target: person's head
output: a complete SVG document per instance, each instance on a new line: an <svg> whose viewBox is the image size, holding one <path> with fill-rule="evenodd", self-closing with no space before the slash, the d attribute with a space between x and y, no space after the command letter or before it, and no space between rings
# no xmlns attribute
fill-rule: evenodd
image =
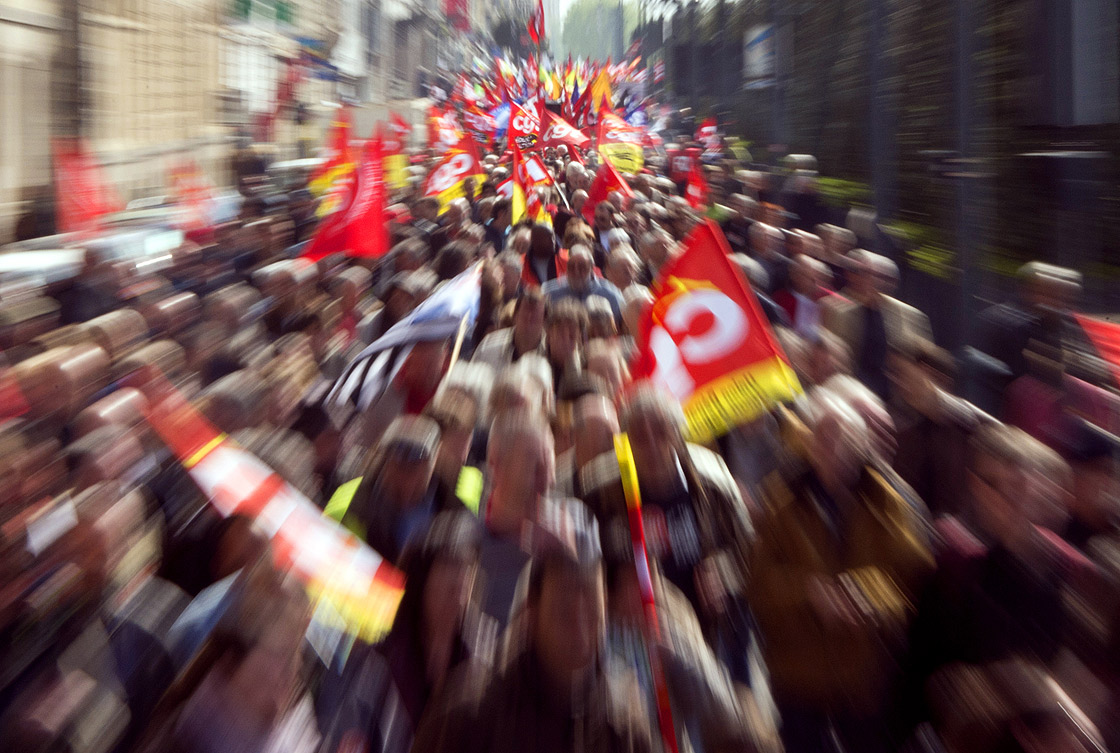
<svg viewBox="0 0 1120 753"><path fill-rule="evenodd" d="M444 246L437 254L433 262L433 268L438 280L443 281L452 279L466 270L471 264L473 255L470 246L464 241L454 241Z"/></svg>
<svg viewBox="0 0 1120 753"><path fill-rule="evenodd" d="M523 260L515 252L507 250L502 252L495 260L497 264L502 287L502 296L505 301L511 300L517 295L522 269Z"/></svg>
<svg viewBox="0 0 1120 753"><path fill-rule="evenodd" d="M494 200L491 212L493 226L498 229L503 229L509 227L512 216L512 208L510 199L504 197L500 197Z"/></svg>
<svg viewBox="0 0 1120 753"><path fill-rule="evenodd" d="M597 339L611 340L617 335L617 326L613 310L606 299L597 295L591 295L584 304L587 310L589 323L588 334L589 341Z"/></svg>
<svg viewBox="0 0 1120 753"><path fill-rule="evenodd" d="M893 394L909 407L924 415L935 418L939 407L939 392L950 390L956 371L955 361L949 352L922 338L914 338L893 345L890 349L888 362Z"/></svg>
<svg viewBox="0 0 1120 753"><path fill-rule="evenodd" d="M657 229L644 234L640 240L638 250L641 257L652 267L655 272L661 268L673 256L674 240L663 230Z"/></svg>
<svg viewBox="0 0 1120 753"><path fill-rule="evenodd" d="M619 418L613 401L608 396L592 393L577 399L573 407L573 434L577 465L579 467L601 454L612 450L615 435L620 431Z"/></svg>
<svg viewBox="0 0 1120 753"><path fill-rule="evenodd" d="M544 331L545 314L547 306L546 299L539 288L528 288L519 295L514 305L513 325L515 338L527 342L539 341Z"/></svg>
<svg viewBox="0 0 1120 753"><path fill-rule="evenodd" d="M889 464L893 461L897 445L894 421L881 398L856 378L850 375L838 374L829 378L822 386L846 402L863 420L867 426L873 455Z"/></svg>
<svg viewBox="0 0 1120 753"><path fill-rule="evenodd" d="M565 176L567 185L571 189L579 189L583 187L581 182L585 171L582 165L575 161L569 162L565 169Z"/></svg>
<svg viewBox="0 0 1120 753"><path fill-rule="evenodd" d="M526 381L523 372L514 365L509 365L499 373L489 394L487 413L492 416L508 413L541 411L542 400L535 385Z"/></svg>
<svg viewBox="0 0 1120 753"><path fill-rule="evenodd" d="M581 218L572 218L565 227L563 242L563 247L569 249L581 243L589 245L594 242L594 234L590 227Z"/></svg>
<svg viewBox="0 0 1120 753"><path fill-rule="evenodd" d="M440 441L435 470L436 474L446 482L452 484L456 483L462 466L466 463L470 450L481 407L472 392L455 387L451 387L442 390L424 409L423 414L437 423L440 433Z"/></svg>
<svg viewBox="0 0 1120 753"><path fill-rule="evenodd" d="M429 417L406 415L397 418L390 424L374 452L379 468L374 469L376 489L374 504L393 504L399 510L407 510L421 502L432 481L440 443L439 425Z"/></svg>
<svg viewBox="0 0 1120 753"><path fill-rule="evenodd" d="M851 365L852 357L850 349L846 342L826 329L822 328L817 331L815 341L810 343L808 368L807 375L811 384L822 384L829 378L836 374L852 374L852 369Z"/></svg>
<svg viewBox="0 0 1120 753"><path fill-rule="evenodd" d="M654 482L670 478L676 473L677 458L685 452L685 417L678 401L650 382L643 382L635 387L624 400L620 415L622 430L628 433L640 477Z"/></svg>
<svg viewBox="0 0 1120 753"><path fill-rule="evenodd" d="M544 224L536 224L532 226L530 234L530 241L529 252L534 258L545 259L554 256L556 252L556 240L552 228Z"/></svg>
<svg viewBox="0 0 1120 753"><path fill-rule="evenodd" d="M748 220L752 220L756 218L758 210L758 203L753 199L742 194L733 194L730 198L730 205L735 214L740 218Z"/></svg>
<svg viewBox="0 0 1120 753"><path fill-rule="evenodd" d="M653 294L644 286L634 285L624 291L623 298L622 318L625 334L635 337L638 335L642 317L646 309L653 301Z"/></svg>
<svg viewBox="0 0 1120 753"><path fill-rule="evenodd" d="M738 253L733 255L734 261L754 291L766 293L770 292L770 276L763 265L756 259L746 254Z"/></svg>
<svg viewBox="0 0 1120 753"><path fill-rule="evenodd" d="M441 224L449 228L459 228L469 216L469 205L465 199L460 198L450 202L440 219Z"/></svg>
<svg viewBox="0 0 1120 753"><path fill-rule="evenodd" d="M496 415L490 428L487 449L487 466L490 477L492 493L487 513L489 522L497 531L515 535L519 533L521 523L535 514L538 501L552 489L555 478L554 442L550 427L539 410L506 411Z"/></svg>
<svg viewBox="0 0 1120 753"><path fill-rule="evenodd" d="M623 356L616 343L601 338L588 343L586 358L586 367L588 372L601 378L605 383L612 398L618 396L630 379L630 373Z"/></svg>
<svg viewBox="0 0 1120 753"><path fill-rule="evenodd" d="M405 574L408 587L399 607L394 630L408 630L424 651L431 649L433 641L459 631L473 596L481 541L481 529L477 520L466 510L441 512L434 519L422 540L407 547L401 558L401 569Z"/></svg>
<svg viewBox="0 0 1120 753"><path fill-rule="evenodd" d="M577 500L558 500L548 504L540 529L529 574L524 611L526 616L529 645L545 675L544 680L555 692L570 692L584 685L580 682L594 671L606 637L606 600L601 548L597 523L585 506Z"/></svg>
<svg viewBox="0 0 1120 753"><path fill-rule="evenodd" d="M594 208L594 220L596 228L602 231L607 231L614 227L614 206L609 202L600 201Z"/></svg>
<svg viewBox="0 0 1120 753"><path fill-rule="evenodd" d="M827 267L821 262L805 254L798 254L794 259L790 271L790 284L794 291L806 296L815 296L821 288L825 277L828 273Z"/></svg>
<svg viewBox="0 0 1120 753"><path fill-rule="evenodd" d="M570 249L566 275L569 284L574 291L581 292L587 290L591 283L593 274L594 266L593 256L589 247L585 245L580 244L574 246Z"/></svg>
<svg viewBox="0 0 1120 753"><path fill-rule="evenodd" d="M612 246L604 274L605 278L621 291L626 290L635 282L639 267L639 260L631 247L624 243Z"/></svg>
<svg viewBox="0 0 1120 753"><path fill-rule="evenodd" d="M1022 540L1030 526L1030 521L1024 513L1024 504L1029 499L1030 461L1027 449L1031 438L1019 428L993 422L979 426L970 439L970 455L968 483L972 504L971 515L980 533L999 541L1011 542Z"/></svg>
<svg viewBox="0 0 1120 753"><path fill-rule="evenodd" d="M508 246L511 251L515 253L520 257L524 257L529 250L531 242L532 233L529 227L523 226L519 226L510 233Z"/></svg>
<svg viewBox="0 0 1120 753"><path fill-rule="evenodd" d="M1080 274L1073 270L1032 260L1018 270L1018 276L1023 297L1029 306L1057 311L1064 311L1072 307L1081 291L1082 278Z"/></svg>
<svg viewBox="0 0 1120 753"><path fill-rule="evenodd" d="M430 222L435 222L438 218L440 206L438 198L432 197L423 197L416 202L412 209L413 216Z"/></svg>
<svg viewBox="0 0 1120 753"><path fill-rule="evenodd" d="M585 306L572 298L559 300L548 308L546 338L550 363L566 365L578 356L587 338L588 318Z"/></svg>
<svg viewBox="0 0 1120 753"><path fill-rule="evenodd" d="M485 224L493 218L493 209L496 197L492 195L481 195L476 205L477 217L479 224Z"/></svg>
<svg viewBox="0 0 1120 753"><path fill-rule="evenodd" d="M865 421L851 405L835 392L818 386L810 393L807 408L807 424L812 433L810 463L818 478L828 489L835 491L850 490L859 479L863 469L871 456L872 448L871 434Z"/></svg>
<svg viewBox="0 0 1120 753"><path fill-rule="evenodd" d="M582 216L583 209L588 199L588 193L584 190L580 189L575 191L574 191L571 197L571 209L573 214L577 216Z"/></svg>
<svg viewBox="0 0 1120 753"><path fill-rule="evenodd" d="M854 249L846 255L847 277L848 285L851 295L859 302L864 304L877 300L880 292L879 272L876 267L875 254L862 249Z"/></svg>
<svg viewBox="0 0 1120 753"><path fill-rule="evenodd" d="M766 260L774 259L782 255L784 247L784 235L780 229L772 225L756 221L749 230L749 241L752 253L755 258Z"/></svg>

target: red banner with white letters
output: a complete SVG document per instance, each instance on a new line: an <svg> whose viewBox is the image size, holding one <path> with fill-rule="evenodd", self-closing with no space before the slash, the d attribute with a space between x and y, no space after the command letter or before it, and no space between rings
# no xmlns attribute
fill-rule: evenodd
<svg viewBox="0 0 1120 753"><path fill-rule="evenodd" d="M653 291L656 298L643 316L633 372L636 378L647 377L679 398L687 418L690 441L705 443L761 416L779 402L790 400L801 392L798 380L776 341L753 293L729 255L730 251L718 226L710 219L697 226L684 243L684 252L664 267Z"/></svg>
<svg viewBox="0 0 1120 753"><path fill-rule="evenodd" d="M523 152L538 148L540 137L541 122L537 111L533 106L525 107L515 104L511 108L509 127L509 142Z"/></svg>
<svg viewBox="0 0 1120 753"><path fill-rule="evenodd" d="M564 145L569 148L586 149L590 142L590 138L561 117L551 111L545 110L542 126L541 146L548 148Z"/></svg>

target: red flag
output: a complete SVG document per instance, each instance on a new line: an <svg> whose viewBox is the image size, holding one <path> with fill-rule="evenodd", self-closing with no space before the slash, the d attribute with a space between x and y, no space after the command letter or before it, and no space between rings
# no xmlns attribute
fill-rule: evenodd
<svg viewBox="0 0 1120 753"><path fill-rule="evenodd" d="M794 398L801 390L792 368L776 343L763 312L737 266L729 258L730 250L717 224L709 219L697 227L684 242L684 252L664 266L653 290L655 299L642 318L633 372L636 377L647 377L672 392L684 407L691 441L704 443L762 415L776 403Z"/></svg>
<svg viewBox="0 0 1120 753"><path fill-rule="evenodd" d="M496 120L492 116L475 105L471 105L463 110L463 123L474 135L478 136L480 141L488 147L492 140L493 134L497 128Z"/></svg>
<svg viewBox="0 0 1120 753"><path fill-rule="evenodd" d="M52 142L54 158L54 174L57 210L57 227L62 232L92 230L98 227L103 216L122 209L123 205L104 179L100 167L89 153L84 143L77 139L55 138Z"/></svg>
<svg viewBox="0 0 1120 753"><path fill-rule="evenodd" d="M385 255L389 249L389 240L384 216L385 190L380 138L369 139L364 147L362 161L352 178L340 207L323 221L303 256L314 261L334 253L345 253L349 256L373 258Z"/></svg>
<svg viewBox="0 0 1120 753"><path fill-rule="evenodd" d="M543 4L543 0L538 0L536 11L530 17L528 25L528 33L534 44L540 46L545 37L545 24Z"/></svg>
<svg viewBox="0 0 1120 753"><path fill-rule="evenodd" d="M464 189L463 184L467 177L475 177L477 191L485 179L485 174L479 158L476 144L469 134L465 134L456 145L448 150L439 165L430 172L424 186L424 196L437 196L442 206L446 206L449 202L462 196Z"/></svg>
<svg viewBox="0 0 1120 753"><path fill-rule="evenodd" d="M513 104L511 108L508 135L509 142L516 145L521 151L528 151L537 147L540 139L541 122L537 112L534 108Z"/></svg>
<svg viewBox="0 0 1120 753"><path fill-rule="evenodd" d="M697 209L705 205L707 201L709 191L708 186L697 164L693 162L689 175L685 191L685 197L691 207Z"/></svg>
<svg viewBox="0 0 1120 753"><path fill-rule="evenodd" d="M621 175L608 160L603 160L589 191L589 195L583 210L584 216L589 224L594 224L594 209L599 202L607 200L611 192L617 191L630 199L634 199L634 193Z"/></svg>
<svg viewBox="0 0 1120 753"><path fill-rule="evenodd" d="M558 115L546 109L542 123L541 147L546 148L562 145L569 147L569 154L575 149L585 149L591 141L588 137Z"/></svg>

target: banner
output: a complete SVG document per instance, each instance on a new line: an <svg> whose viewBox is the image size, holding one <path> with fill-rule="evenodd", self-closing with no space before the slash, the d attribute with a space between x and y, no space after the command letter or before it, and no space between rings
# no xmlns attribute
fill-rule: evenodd
<svg viewBox="0 0 1120 753"><path fill-rule="evenodd" d="M644 159L642 144L644 129L632 126L613 113L603 112L598 124L597 143L600 154L620 171L629 174L637 174L642 170Z"/></svg>
<svg viewBox="0 0 1120 753"><path fill-rule="evenodd" d="M344 197L342 207L322 222L302 257L315 261L333 253L344 253L353 257L375 258L387 254L390 244L384 216L385 198L382 153L379 137L366 142L361 163L355 172Z"/></svg>
<svg viewBox="0 0 1120 753"><path fill-rule="evenodd" d="M76 139L66 139L56 138L52 142L56 205L56 222L59 232L69 232L91 230L98 227L103 216L124 208L103 177L100 167L91 156L83 143Z"/></svg>
<svg viewBox="0 0 1120 753"><path fill-rule="evenodd" d="M566 146L570 149L586 149L590 143L590 138L552 111L546 110L544 116L541 144L545 149L562 145Z"/></svg>
<svg viewBox="0 0 1120 753"><path fill-rule="evenodd" d="M653 291L656 298L643 316L633 371L636 377L647 377L669 390L679 399L685 411L690 442L705 443L761 416L776 403L792 399L802 391L791 366L777 345L755 297L729 256L730 251L720 229L710 218L694 230L684 242L684 252L664 267Z"/></svg>
<svg viewBox="0 0 1120 753"><path fill-rule="evenodd" d="M368 642L374 642L389 632L404 591L404 575L348 531L322 515L320 509L265 464L219 431L152 366L140 385L151 405L147 418L155 433L162 439L221 516L246 515L271 541L270 551L277 569L294 574L304 585L312 601L317 621L330 615L330 621Z"/></svg>
<svg viewBox="0 0 1120 753"><path fill-rule="evenodd" d="M446 152L442 161L429 175L424 185L424 196L437 196L442 207L446 207L450 202L465 195L464 181L469 177L475 178L475 192L479 190L486 177L480 161L475 143L469 135L463 135L457 143Z"/></svg>
<svg viewBox="0 0 1120 753"><path fill-rule="evenodd" d="M525 107L514 104L511 109L511 115L509 125L509 141L523 152L531 150L537 147L540 140L540 132L541 122L536 109L532 107Z"/></svg>

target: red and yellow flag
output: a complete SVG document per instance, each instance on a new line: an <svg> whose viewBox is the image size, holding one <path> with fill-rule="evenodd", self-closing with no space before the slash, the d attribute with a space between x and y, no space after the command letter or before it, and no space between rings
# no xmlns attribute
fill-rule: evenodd
<svg viewBox="0 0 1120 753"><path fill-rule="evenodd" d="M802 391L794 372L773 337L768 323L742 274L729 258L730 250L720 228L710 219L699 225L684 242L685 251L663 268L654 288L655 299L643 318L637 343L638 349L633 369L635 377L647 377L673 393L685 409L690 441L705 443L761 416L777 403L793 399Z"/></svg>
<svg viewBox="0 0 1120 753"><path fill-rule="evenodd" d="M485 175L474 140L468 135L462 135L458 142L446 152L438 166L429 174L424 187L424 196L437 196L442 207L446 207L450 202L465 195L464 181L472 176L475 180L475 191L480 190Z"/></svg>
<svg viewBox="0 0 1120 753"><path fill-rule="evenodd" d="M354 161L351 154L350 143L352 123L352 111L348 105L338 109L337 117L332 123L328 137L329 143L327 161L314 172L309 181L308 187L313 196L317 198L324 196L337 183L354 169ZM326 207L321 214L326 214L333 210L333 207Z"/></svg>

